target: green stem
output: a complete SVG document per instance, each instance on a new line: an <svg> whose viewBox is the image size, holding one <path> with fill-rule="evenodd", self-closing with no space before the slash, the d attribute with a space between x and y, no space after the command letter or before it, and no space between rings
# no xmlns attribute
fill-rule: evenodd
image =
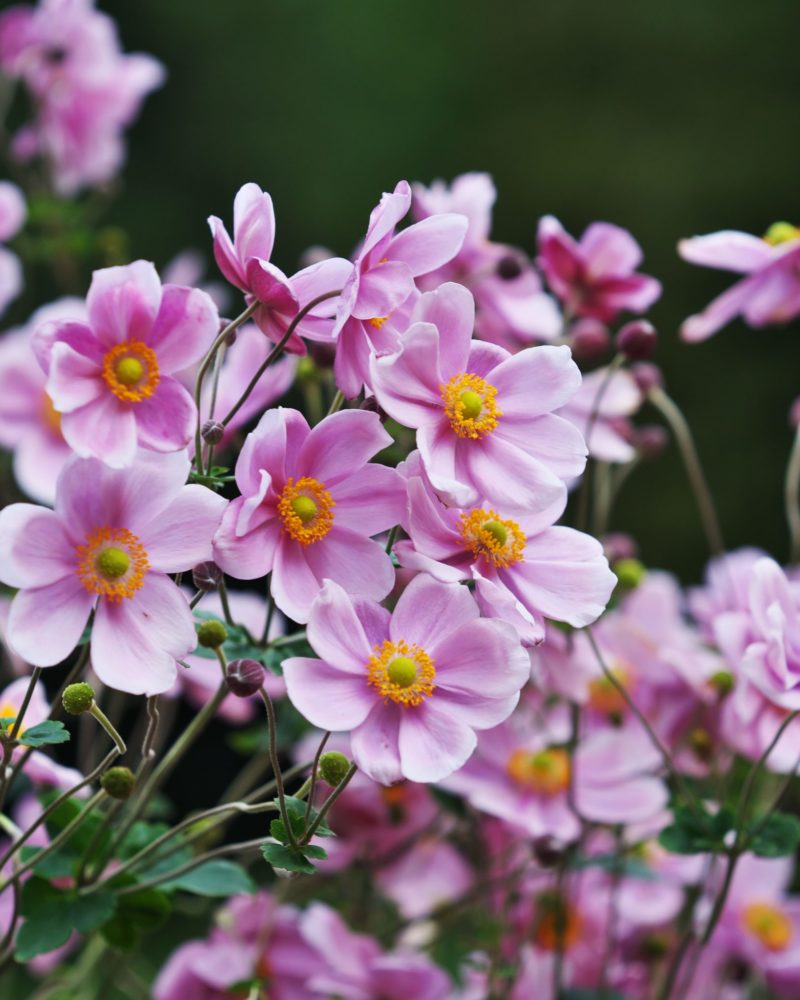
<svg viewBox="0 0 800 1000"><path fill-rule="evenodd" d="M311 770L310 781L307 806L304 818L304 826L307 828L313 804L314 794L316 789L317 775L319 760L326 744L331 734L329 730L324 734L316 751Z"/></svg>
<svg viewBox="0 0 800 1000"><path fill-rule="evenodd" d="M327 417L339 411L342 407L345 401L345 396L338 388L327 412Z"/></svg>
<svg viewBox="0 0 800 1000"><path fill-rule="evenodd" d="M306 831L303 838L303 845L308 844L334 803L343 792L355 774L358 768L356 763L351 763L350 767L342 780L332 792L321 807L315 819L311 825Z"/></svg>
<svg viewBox="0 0 800 1000"><path fill-rule="evenodd" d="M176 878L190 871L209 860L222 855L241 852L254 849L260 847L264 841L262 837L256 839L223 846L200 855L171 871L152 878L118 890L117 895L121 896L151 888Z"/></svg>
<svg viewBox="0 0 800 1000"><path fill-rule="evenodd" d="M94 701L88 711L100 724L113 741L117 748L120 755L124 755L127 750L126 744L119 733L105 714Z"/></svg>
<svg viewBox="0 0 800 1000"><path fill-rule="evenodd" d="M791 545L790 550L790 563L800 562L800 507L797 500L800 495L800 426L798 426L794 439L786 472L784 496L786 516L789 528Z"/></svg>
<svg viewBox="0 0 800 1000"><path fill-rule="evenodd" d="M285 790L277 750L276 720L273 703L266 689L262 686L259 690L267 712L269 735L269 754L277 789L281 816L288 841L293 848L297 846L285 802Z"/></svg>
<svg viewBox="0 0 800 1000"><path fill-rule="evenodd" d="M98 804L105 798L107 793L101 788L86 804L84 808L78 814L50 843L14 872L14 878L18 879L32 869L39 863L56 851L61 845L67 842L69 838L91 813Z"/></svg>

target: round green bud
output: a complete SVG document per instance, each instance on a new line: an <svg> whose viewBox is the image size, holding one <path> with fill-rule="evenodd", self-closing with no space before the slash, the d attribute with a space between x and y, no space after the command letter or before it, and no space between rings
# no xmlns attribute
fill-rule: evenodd
<svg viewBox="0 0 800 1000"><path fill-rule="evenodd" d="M100 780L101 787L111 798L122 800L129 798L135 788L136 782L135 776L131 770L124 766L116 766L105 771Z"/></svg>
<svg viewBox="0 0 800 1000"><path fill-rule="evenodd" d="M800 237L800 230L789 222L783 221L779 221L774 223L769 227L764 236L764 240L771 245L776 246Z"/></svg>
<svg viewBox="0 0 800 1000"><path fill-rule="evenodd" d="M213 649L219 648L227 639L228 633L224 623L216 619L209 619L201 622L197 627L198 641L201 646Z"/></svg>
<svg viewBox="0 0 800 1000"><path fill-rule="evenodd" d="M733 675L729 672L725 670L720 670L712 675L709 679L709 683L721 698L727 696L733 689L735 682Z"/></svg>
<svg viewBox="0 0 800 1000"><path fill-rule="evenodd" d="M615 562L613 566L613 570L618 579L618 585L625 590L634 590L640 585L646 574L646 570L643 564L639 560L632 558L624 558Z"/></svg>
<svg viewBox="0 0 800 1000"><path fill-rule="evenodd" d="M326 783L333 787L338 786L344 779L350 767L350 762L344 754L336 751L330 751L322 754L319 759L318 768L319 774Z"/></svg>
<svg viewBox="0 0 800 1000"><path fill-rule="evenodd" d="M309 355L299 359L296 367L295 378L300 382L314 379L317 375L317 367L313 359Z"/></svg>
<svg viewBox="0 0 800 1000"><path fill-rule="evenodd" d="M94 702L94 692L91 686L84 682L79 682L67 686L62 695L62 703L65 710L68 714L75 715L79 715L90 710Z"/></svg>

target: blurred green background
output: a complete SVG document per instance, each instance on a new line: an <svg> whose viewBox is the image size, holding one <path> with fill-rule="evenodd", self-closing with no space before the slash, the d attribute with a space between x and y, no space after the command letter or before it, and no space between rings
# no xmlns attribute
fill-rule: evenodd
<svg viewBox="0 0 800 1000"><path fill-rule="evenodd" d="M705 345L686 347L677 340L677 325L730 282L728 275L695 269L679 261L674 248L679 237L730 227L760 233L775 219L798 221L798 7L796 0L672 0L667 4L643 0L507 0L489 5L483 0L336 0L228 0L214 3L113 1L99 4L118 20L125 49L152 52L167 65L170 80L151 98L130 137L130 161L111 219L131 232L131 254L163 262L189 245L209 251L206 215L230 216L233 195L243 181L255 180L274 195L277 217L276 263L289 270L307 245L322 244L347 255L363 232L371 206L401 177L428 182L478 168L493 173L499 192L493 235L533 251L537 218L550 211L576 234L596 218L630 227L645 249L645 271L661 278L666 291L651 315L662 335L658 356L670 391L690 418L721 514L727 545L757 543L785 559L788 545L782 505L782 478L791 439L787 410L800 389L798 326L759 332L736 324ZM696 579L705 559L704 539L675 449L632 475L612 522L638 536L645 559Z"/></svg>

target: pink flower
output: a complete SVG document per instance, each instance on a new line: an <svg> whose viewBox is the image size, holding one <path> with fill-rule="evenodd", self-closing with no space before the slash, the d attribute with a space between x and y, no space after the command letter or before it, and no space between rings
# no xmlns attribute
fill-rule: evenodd
<svg viewBox="0 0 800 1000"><path fill-rule="evenodd" d="M791 320L800 313L800 229L780 223L770 229L764 239L743 232L725 231L681 241L678 247L680 255L691 263L735 272L747 276L710 303L703 312L687 319L681 327L681 337L688 342L697 342L709 338L739 315L752 327L758 328Z"/></svg>
<svg viewBox="0 0 800 1000"><path fill-rule="evenodd" d="M476 746L475 729L487 729L502 722L513 709L529 673L528 659L511 627L502 622L479 618L478 605L465 587L438 582L424 574L415 578L401 595L392 615L376 604L352 600L341 587L329 580L311 610L308 628L309 642L322 659L290 658L283 663L289 699L310 722L322 729L351 732L351 748L356 763L373 779L387 785L405 777L413 781L438 781L463 765Z"/></svg>
<svg viewBox="0 0 800 1000"><path fill-rule="evenodd" d="M411 540L398 542L394 548L403 566L427 572L444 581L475 580L478 600L484 614L516 623L522 640L533 645L544 639L544 616L582 627L596 620L603 611L618 580L609 567L598 540L568 527L542 527L540 516L521 512L508 517L485 504L468 509L443 506L422 473L408 479L409 511L407 529Z"/></svg>
<svg viewBox="0 0 800 1000"><path fill-rule="evenodd" d="M221 271L230 283L245 292L248 305L257 300L260 304L254 315L254 320L263 333L274 343L280 342L299 310L318 296L341 290L353 265L341 258L331 258L311 265L290 278L270 262L274 243L275 225L273 205L270 195L251 182L242 186L234 199L234 236L232 241L221 219L211 215L208 220L212 232L214 256ZM297 326L285 348L289 352L304 354L306 349L301 337L325 341L331 340L336 299L332 299L314 308Z"/></svg>
<svg viewBox="0 0 800 1000"><path fill-rule="evenodd" d="M224 571L239 579L254 579L272 572L271 588L276 605L295 622L307 622L312 604L327 577L339 583L354 597L383 599L394 584L394 569L382 546L370 538L400 522L405 502L405 484L396 470L367 462L392 441L375 413L349 409L331 415L311 429L297 410L278 408L265 413L255 430L248 435L235 467L236 483L242 495L231 503L214 538L214 559Z"/></svg>
<svg viewBox="0 0 800 1000"><path fill-rule="evenodd" d="M564 481L582 473L587 452L580 431L554 412L574 397L582 379L567 347L544 346L526 349L513 356L499 347L471 339L475 309L469 291L452 282L423 297L420 313L425 319L409 327L396 354L371 359L371 379L377 402L398 422L417 431L417 443L427 475L436 491L449 503L464 507L484 499L506 511L524 509L542 525L553 524L564 508L566 493Z"/></svg>
<svg viewBox="0 0 800 1000"><path fill-rule="evenodd" d="M449 187L442 181L436 181L428 188L418 184L413 187L413 216L420 220L450 212L464 215L468 220L468 229L461 249L451 261L422 278L419 286L425 290L433 290L445 281L457 281L471 290L476 304L475 328L477 337L499 344L513 352L534 342L551 342L559 337L563 325L557 303L543 291L541 281L524 254L515 247L490 241L491 215L496 196L496 189L489 174L476 172L457 176Z"/></svg>
<svg viewBox="0 0 800 1000"><path fill-rule="evenodd" d="M72 459L59 477L54 511L28 504L13 504L0 512L0 572L3 582L20 589L12 603L7 638L16 652L30 663L44 667L59 663L75 648L94 608L91 642L91 664L100 681L121 691L151 695L168 690L175 681L177 660L195 647L196 637L188 601L166 574L183 571L211 557L211 540L226 502L204 487L184 484L190 468L186 453L163 456L141 453L134 467L113 471L95 459Z"/></svg>
<svg viewBox="0 0 800 1000"><path fill-rule="evenodd" d="M38 310L24 328L5 334L0 343L0 445L13 451L13 470L15 478L22 490L38 502L53 505L57 476L72 453L61 432L61 416L55 409L46 389L46 377L36 358L32 343L32 334L39 324L53 319L83 321L85 310L80 300L64 299Z"/></svg>
<svg viewBox="0 0 800 1000"><path fill-rule="evenodd" d="M437 215L410 226L396 235L396 225L407 214L411 204L411 189L406 181L399 181L393 193L384 193L379 204L372 211L366 236L352 266L338 305L334 334L338 338L334 371L337 384L347 398L354 398L369 381L369 357L372 350L388 350L396 344L397 334L384 326L416 290L414 279L433 271L449 261L460 250L467 228L467 218L451 213Z"/></svg>
<svg viewBox="0 0 800 1000"><path fill-rule="evenodd" d="M635 449L631 443L632 429L629 419L642 405L642 394L630 372L622 370L609 374L608 369L603 368L584 375L580 388L568 403L558 411L558 415L572 422L584 435L589 453L593 458L603 462L623 463L630 462L635 456Z"/></svg>
<svg viewBox="0 0 800 1000"><path fill-rule="evenodd" d="M133 264L96 271L86 300L88 323L56 320L41 326L33 341L41 364L48 375L47 391L61 417L61 431L68 444L82 457L94 456L117 468L132 464L138 447L160 452L171 452L187 447L195 428L196 410L191 394L172 376L205 354L219 328L218 314L210 297L200 290L170 285L162 287L154 266L142 260Z"/></svg>
<svg viewBox="0 0 800 1000"><path fill-rule="evenodd" d="M13 139L12 153L23 161L39 155L49 160L58 192L71 195L84 186L93 186L111 179L125 160L123 130L135 119L144 96L162 84L165 70L154 58L143 54L125 55L121 52L114 21L94 9L93 0L41 0L39 7L14 6L0 17L0 67L7 76L24 81L36 108L35 119L24 126Z"/></svg>
<svg viewBox="0 0 800 1000"><path fill-rule="evenodd" d="M622 311L644 313L661 294L661 285L656 279L635 272L642 259L641 248L628 231L608 223L594 223L585 230L579 241L574 240L553 216L545 216L540 220L538 234L539 264L552 290L573 315L594 317L605 322L613 321Z"/></svg>
<svg viewBox="0 0 800 1000"><path fill-rule="evenodd" d="M7 181L0 181L0 243L5 243L20 230L26 218L27 208L23 194L15 184ZM0 246L0 314L4 312L9 303L18 295L22 288L22 269L18 257L5 247Z"/></svg>

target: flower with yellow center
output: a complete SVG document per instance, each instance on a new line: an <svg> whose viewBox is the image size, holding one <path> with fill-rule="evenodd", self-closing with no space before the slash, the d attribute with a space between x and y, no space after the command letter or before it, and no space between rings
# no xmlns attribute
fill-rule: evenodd
<svg viewBox="0 0 800 1000"><path fill-rule="evenodd" d="M493 509L476 508L468 513L461 513L459 521L459 527L465 546L476 558L483 557L498 567L507 567L522 560L526 541L526 537L517 523L509 519L501 519Z"/></svg>
<svg viewBox="0 0 800 1000"><path fill-rule="evenodd" d="M388 314L384 316L378 316L370 318L367 322L375 329L380 330L390 318Z"/></svg>
<svg viewBox="0 0 800 1000"><path fill-rule="evenodd" d="M755 902L744 907L741 916L744 927L769 951L776 952L786 950L793 936L793 928L790 918L778 907L770 903Z"/></svg>
<svg viewBox="0 0 800 1000"><path fill-rule="evenodd" d="M105 598L113 603L118 603L124 598L131 598L143 585L145 576L149 568L148 555L138 538L126 529L115 529L106 526L93 530L87 535L85 544L76 547L79 560L77 574L86 590Z"/></svg>
<svg viewBox="0 0 800 1000"><path fill-rule="evenodd" d="M117 345L104 356L102 373L107 385L118 399L124 402L133 403L140 402L152 396L160 380L159 368L155 353L142 342L131 341Z"/></svg>
<svg viewBox="0 0 800 1000"><path fill-rule="evenodd" d="M534 929L534 943L543 950L552 951L560 950L567 951L579 940L583 927L583 920L578 910L555 893L545 893L536 899L536 917Z"/></svg>
<svg viewBox="0 0 800 1000"><path fill-rule="evenodd" d="M375 647L375 655L371 656L367 664L368 683L378 691L383 698L405 707L417 706L433 694L435 687L434 680L436 672L433 660L426 652L415 644L409 645L403 641L393 642L387 640L380 646Z"/></svg>
<svg viewBox="0 0 800 1000"><path fill-rule="evenodd" d="M291 538L305 546L311 545L325 537L333 526L334 516L332 510L336 503L322 483L310 477L302 477L296 481L292 478L288 478L278 501L277 510L283 522L283 529Z"/></svg>
<svg viewBox="0 0 800 1000"><path fill-rule="evenodd" d="M562 793L569 787L571 769L569 755L564 749L553 748L532 752L525 749L514 750L506 765L507 772L514 782L525 789L549 797Z"/></svg>
<svg viewBox="0 0 800 1000"><path fill-rule="evenodd" d="M622 693L607 676L603 675L595 678L589 682L588 689L589 694L588 705L595 711L610 716L622 716L627 710L627 704ZM610 672L613 676L629 693L633 686L633 680L630 668L617 663L610 667Z"/></svg>
<svg viewBox="0 0 800 1000"><path fill-rule="evenodd" d="M11 729L13 721L17 716L19 711L19 707L14 705L9 702L3 702L0 706L0 722L8 724L6 728ZM25 726L21 725L17 733L17 738L21 737L25 730Z"/></svg>
<svg viewBox="0 0 800 1000"><path fill-rule="evenodd" d="M61 414L54 407L51 397L45 392L42 397L41 410L42 420L47 429L56 437L61 438Z"/></svg>
<svg viewBox="0 0 800 1000"><path fill-rule="evenodd" d="M800 238L800 227L797 227L786 221L781 221L772 224L766 232L763 238L765 242L772 246L777 246Z"/></svg>
<svg viewBox="0 0 800 1000"><path fill-rule="evenodd" d="M463 373L453 376L447 383L439 386L444 405L445 413L453 430L459 437L476 440L484 437L497 427L499 418L502 414L495 401L496 389L480 377L474 374Z"/></svg>

